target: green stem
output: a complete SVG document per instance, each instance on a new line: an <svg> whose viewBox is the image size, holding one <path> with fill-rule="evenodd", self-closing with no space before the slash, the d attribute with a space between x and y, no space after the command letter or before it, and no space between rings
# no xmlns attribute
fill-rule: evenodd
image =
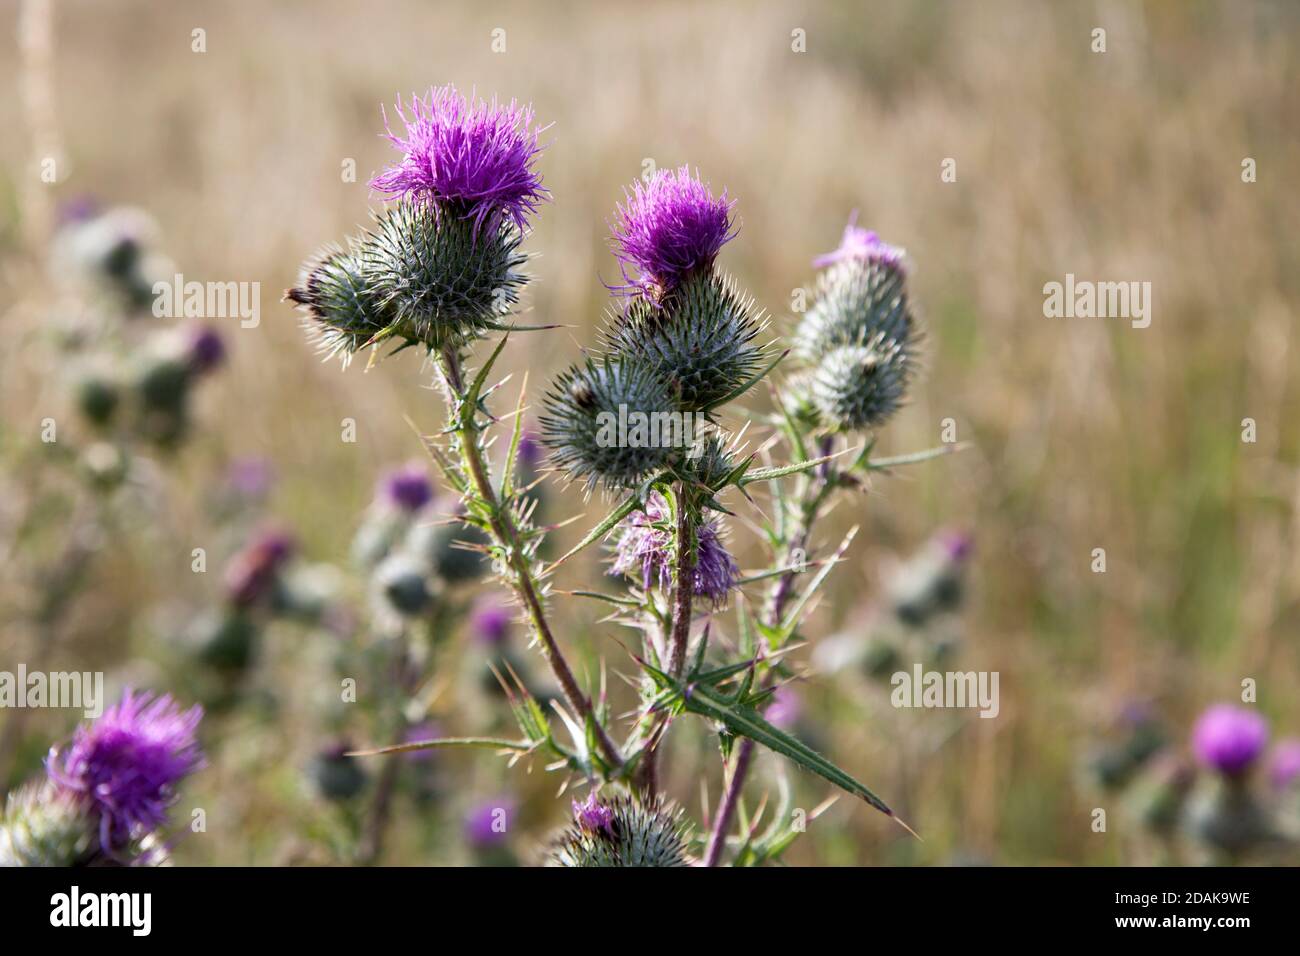
<svg viewBox="0 0 1300 956"><path fill-rule="evenodd" d="M483 459L473 408L467 408L462 400L464 389L459 357L452 349L441 354L441 365L451 401L457 405L452 413L460 458L476 493L486 506L492 534L512 572L510 583L524 606L542 649L542 653L555 676L569 705L580 719L593 725L598 743L606 762L616 769L623 765L622 755L595 714L590 700L581 690L555 639L546 617L533 574L520 542L518 530L508 509L501 506Z"/></svg>

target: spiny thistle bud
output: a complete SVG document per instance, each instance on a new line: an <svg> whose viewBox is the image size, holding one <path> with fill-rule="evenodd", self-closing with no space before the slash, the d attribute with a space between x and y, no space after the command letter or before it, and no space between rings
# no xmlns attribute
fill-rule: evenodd
<svg viewBox="0 0 1300 956"><path fill-rule="evenodd" d="M526 230L529 217L548 196L539 174L531 167L542 148L538 141L542 129L533 128L534 116L531 107L468 99L451 86L432 88L424 98L414 98L405 109L399 99L396 111L406 127L404 136L395 135L384 114L387 137L403 155L402 160L372 180L370 186L390 197L401 197L434 206L438 213L472 221L474 233L493 233L502 219L508 219L517 231Z"/></svg>
<svg viewBox="0 0 1300 956"><path fill-rule="evenodd" d="M1207 847L1234 860L1272 841L1276 836L1275 827L1268 811L1255 797L1244 779L1220 776L1203 783L1191 796L1185 809L1184 823L1191 835Z"/></svg>
<svg viewBox="0 0 1300 956"><path fill-rule="evenodd" d="M844 345L871 346L881 342L895 342L906 354L915 344L915 323L906 291L901 251L877 241L874 233L856 229L851 222L840 250L815 260L815 264L832 266L818 278L814 303L802 319L795 334L794 349L797 356L807 364L816 364L829 349Z"/></svg>
<svg viewBox="0 0 1300 956"><path fill-rule="evenodd" d="M393 336L434 349L458 346L501 326L500 321L511 312L528 277L519 269L528 259L519 249L523 235L510 219L479 233L474 220L438 214L430 205L404 200L378 215L374 229L368 233L359 253L367 288L389 321L379 338Z"/></svg>
<svg viewBox="0 0 1300 956"><path fill-rule="evenodd" d="M296 543L289 533L276 529L262 530L244 549L232 558L225 569L224 582L228 599L235 607L249 607L270 598L279 581L280 572L296 550Z"/></svg>
<svg viewBox="0 0 1300 956"><path fill-rule="evenodd" d="M766 325L751 299L742 295L733 280L710 271L690 273L657 304L637 297L611 322L604 335L604 348L613 355L631 354L650 363L679 394L679 408L684 411L701 411L717 404L752 379L760 369L768 350L754 341Z"/></svg>
<svg viewBox="0 0 1300 956"><path fill-rule="evenodd" d="M432 572L444 582L454 585L476 581L488 572L490 562L487 556L479 547L487 544L489 539L479 527L462 521L445 519L440 521L425 521L410 528L404 543L405 550L428 564ZM465 512L460 502L453 499L434 501L430 511L442 514L460 515Z"/></svg>
<svg viewBox="0 0 1300 956"><path fill-rule="evenodd" d="M71 867L97 849L94 829L83 808L73 796L47 781L28 785L10 794L0 818L0 867Z"/></svg>
<svg viewBox="0 0 1300 956"><path fill-rule="evenodd" d="M549 865L565 867L673 867L689 865L684 824L680 810L670 808L657 799L647 806L625 794L609 799L600 799L593 794L582 804L574 803L575 820L552 845L548 861Z"/></svg>
<svg viewBox="0 0 1300 956"><path fill-rule="evenodd" d="M75 389L77 406L80 411L91 424L101 426L108 424L113 418L121 400L120 387L109 370L88 368L78 374Z"/></svg>
<svg viewBox="0 0 1300 956"><path fill-rule="evenodd" d="M375 585L378 593L387 605L400 616L411 617L423 613L430 605L432 598L424 566L414 558L399 552L384 559L375 572Z"/></svg>
<svg viewBox="0 0 1300 956"><path fill-rule="evenodd" d="M737 234L731 223L731 210L735 201L729 201L726 192L718 199L685 165L675 170L658 170L648 182L637 182L623 204L618 206L612 230L615 255L620 261L625 284L623 291L643 294L656 301L675 288L691 273L710 270L721 247Z"/></svg>
<svg viewBox="0 0 1300 956"><path fill-rule="evenodd" d="M669 441L654 441L648 430L634 426L675 411L678 398L651 365L631 356L607 357L600 360L590 359L559 374L546 398L546 413L541 419L544 442L552 449L551 461L574 479L584 481L590 487L601 481L610 488L630 487L683 452ZM634 422L623 435L622 422Z"/></svg>
<svg viewBox="0 0 1300 956"><path fill-rule="evenodd" d="M346 802L360 795L369 780L358 759L346 755L353 747L345 740L328 745L314 756L308 768L308 777L318 793L325 799L336 802Z"/></svg>
<svg viewBox="0 0 1300 956"><path fill-rule="evenodd" d="M666 526L670 511L662 496L655 494L650 497L645 511L634 512L623 522L609 573L630 577L646 590L656 585L665 592L672 588L675 532ZM722 605L736 586L740 576L738 567L723 543L717 520L711 518L700 522L695 529L697 544L693 573L693 596L709 600L715 607Z"/></svg>
<svg viewBox="0 0 1300 956"><path fill-rule="evenodd" d="M285 298L298 304L305 315L304 328L316 339L320 352L328 358L339 356L345 365L353 354L368 343L390 323L387 315L368 288L355 249L347 252L336 246L329 246L303 266L298 285L285 293Z"/></svg>
<svg viewBox="0 0 1300 956"><path fill-rule="evenodd" d="M893 342L883 342L873 346L843 346L826 353L813 373L811 385L812 399L826 424L842 431L857 431L873 428L885 422L902 404L910 376L906 351Z"/></svg>
<svg viewBox="0 0 1300 956"><path fill-rule="evenodd" d="M258 627L248 614L238 607L217 610L199 617L186 633L187 644L200 662L220 672L235 675L246 670L255 656L259 637Z"/></svg>
<svg viewBox="0 0 1300 956"><path fill-rule="evenodd" d="M204 763L195 734L204 710L198 705L184 712L169 695L135 694L128 689L119 704L108 709L95 723L79 726L66 750L52 749L46 760L47 773L56 786L81 801L98 825L101 848L111 854L164 824L180 783Z"/></svg>

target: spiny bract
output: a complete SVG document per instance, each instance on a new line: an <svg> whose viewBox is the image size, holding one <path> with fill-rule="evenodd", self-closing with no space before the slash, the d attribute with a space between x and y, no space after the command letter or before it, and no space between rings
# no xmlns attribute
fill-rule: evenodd
<svg viewBox="0 0 1300 956"><path fill-rule="evenodd" d="M768 350L754 341L766 325L751 299L742 295L733 280L712 271L691 273L657 304L643 297L631 300L624 311L611 322L604 335L604 348L613 355L632 354L652 364L665 380L678 390L681 411L703 411L726 399L757 375Z"/></svg>
<svg viewBox="0 0 1300 956"><path fill-rule="evenodd" d="M346 252L337 246L330 246L305 264L297 286L286 292L286 298L298 304L305 314L303 324L308 333L316 338L321 352L328 357L340 356L345 363L390 323L386 314L367 287L356 251Z"/></svg>
<svg viewBox="0 0 1300 956"><path fill-rule="evenodd" d="M801 360L810 364L817 364L831 348L848 345L869 346L879 341L891 341L909 350L915 343L915 325L905 286L905 275L899 267L890 264L852 259L836 263L818 278L816 300L800 323L795 335L794 351Z"/></svg>
<svg viewBox="0 0 1300 956"><path fill-rule="evenodd" d="M585 481L589 487L601 481L608 487L629 487L685 452L665 441L655 442L642 425L654 416L671 418L677 407L676 395L651 365L628 355L618 358L589 359L559 375L546 399L546 414L542 417L543 441L550 447L552 462L573 478ZM634 428L644 433L644 441L632 440ZM630 423L627 434L620 434L622 423Z"/></svg>
<svg viewBox="0 0 1300 956"><path fill-rule="evenodd" d="M510 219L503 219L493 231L474 235L474 221L437 212L428 205L405 200L378 214L374 228L367 235L359 253L366 289L390 322L381 338L391 335L435 349L459 346L501 326L501 320L512 312L527 277L520 269L528 257L519 250L522 234Z"/></svg>
<svg viewBox="0 0 1300 956"><path fill-rule="evenodd" d="M853 345L840 347L827 353L813 374L811 386L812 398L825 422L842 431L856 431L872 428L884 422L901 406L908 382L907 356L900 347L890 341L871 347Z"/></svg>
<svg viewBox="0 0 1300 956"><path fill-rule="evenodd" d="M549 865L564 867L676 867L689 865L685 834L686 828L680 809L674 809L658 800L646 806L626 794L611 799L595 801L553 842L548 861Z"/></svg>

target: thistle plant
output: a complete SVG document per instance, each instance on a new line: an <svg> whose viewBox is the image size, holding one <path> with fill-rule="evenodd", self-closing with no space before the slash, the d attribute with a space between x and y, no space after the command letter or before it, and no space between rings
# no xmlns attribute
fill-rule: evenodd
<svg viewBox="0 0 1300 956"><path fill-rule="evenodd" d="M93 723L79 727L65 748L52 748L46 760L46 777L11 794L0 822L0 865L37 866L75 866L107 863L149 865L165 863L169 855L160 839L181 782L204 764L195 736L202 708L182 711L171 697L128 692Z"/></svg>
<svg viewBox="0 0 1300 956"><path fill-rule="evenodd" d="M752 298L718 267L719 252L739 234L735 200L686 167L660 172L632 186L612 215L612 247L621 272L603 332L593 351L556 376L545 395L540 437L554 471L591 494L612 497L612 507L567 554L546 565L540 556L547 527L536 523L535 442L524 428L525 393L508 416L496 416L488 403L501 387L491 374L512 333L538 330L515 323L528 277L524 250L532 218L549 198L533 165L542 147L531 109L469 98L446 86L397 109L404 130L387 134L402 156L370 184L390 201L369 230L309 260L287 298L301 307L309 334L345 363L361 351L420 349L433 366L449 419L442 432L423 441L459 503L445 512L461 549L479 552L511 592L558 689L549 711L513 667L499 678L522 736L409 739L357 754L393 754L448 747L479 747L507 754L512 763L533 757L591 788L570 829L553 844L550 861L562 865L668 865L723 862L754 748L760 745L893 817L877 794L763 714L794 673L786 659L817 591L851 544L852 532L826 558L808 559L814 523L839 493L861 490L872 473L941 453L872 460L870 430L883 425L904 401L918 343L900 253L852 225L820 281L818 306L796 333L806 363L773 398L778 413L764 417L738 407L789 353L765 340L770 326ZM627 582L625 596L581 589L572 594L609 603L642 640L632 652L639 703L624 734L613 721L603 676L594 689L580 684L549 615L553 577L575 554L613 536L611 573ZM690 717L718 735L726 775L722 802L703 827L689 827L659 785L658 758L665 736ZM771 519L763 529L772 565L743 575L728 550L731 491L747 502L762 487L771 489ZM758 833L759 819L745 814L732 863L752 864L777 859L795 835L784 817ZM413 565L390 566L380 557L386 592L409 611L424 607ZM785 441L791 461L771 461L772 441L747 453L744 432L727 428L736 416L766 423ZM386 556L397 537L391 507L359 551ZM722 611L736 608L735 656L721 650ZM398 483L391 488L394 507L425 506L425 496ZM509 422L504 459L488 455L494 427Z"/></svg>

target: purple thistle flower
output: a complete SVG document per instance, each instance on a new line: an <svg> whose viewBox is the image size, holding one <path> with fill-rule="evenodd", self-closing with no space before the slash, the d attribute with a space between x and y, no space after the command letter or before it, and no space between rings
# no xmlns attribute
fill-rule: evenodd
<svg viewBox="0 0 1300 956"><path fill-rule="evenodd" d="M730 219L735 200L728 200L726 191L718 199L685 165L676 170L660 170L647 183L637 182L623 204L617 207L612 239L626 285L620 291L645 293L656 301L673 288L690 272L711 267L721 247L737 234Z"/></svg>
<svg viewBox="0 0 1300 956"><path fill-rule="evenodd" d="M135 694L128 688L119 704L110 708L94 723L77 727L70 746L63 753L53 748L46 760L47 773L56 786L87 802L99 823L100 842L106 853L121 849L133 839L153 831L164 824L178 784L205 762L194 735L203 713L200 705L183 712L170 695Z"/></svg>
<svg viewBox="0 0 1300 956"><path fill-rule="evenodd" d="M508 106L462 96L452 85L431 89L424 99L414 97L405 109L399 97L396 111L406 127L404 136L394 134L384 113L387 138L404 154L403 159L371 180L370 186L391 198L404 197L431 204L456 216L475 220L475 235L484 227L494 229L505 215L522 231L526 228L528 218L549 196L532 164L542 148L538 140L542 129L530 128L535 118L531 107L518 105L513 99Z"/></svg>
<svg viewBox="0 0 1300 956"><path fill-rule="evenodd" d="M375 495L380 501L398 509L410 512L417 512L432 500L433 488L424 468L418 463L414 462L390 471L381 478Z"/></svg>
<svg viewBox="0 0 1300 956"><path fill-rule="evenodd" d="M660 589L667 591L672 583L672 531L654 526L665 521L669 514L667 502L656 493L648 500L646 512L633 512L623 523L623 532L616 546L610 574L639 577L642 588L647 590L657 583ZM739 579L739 568L722 542L716 521L707 518L695 529L698 541L693 587L694 596L709 599L716 608L722 604Z"/></svg>
<svg viewBox="0 0 1300 956"><path fill-rule="evenodd" d="M226 346L221 336L212 326L198 325L186 330L184 352L185 358L192 371L199 375L204 375L218 368L226 359Z"/></svg>
<svg viewBox="0 0 1300 956"><path fill-rule="evenodd" d="M515 805L513 800L503 797L498 797L479 803L470 809L463 820L463 831L466 841L476 849L484 849L499 845L506 841L508 828L515 813Z"/></svg>
<svg viewBox="0 0 1300 956"><path fill-rule="evenodd" d="M1193 749L1199 761L1206 766L1229 776L1236 776L1250 767L1263 751L1268 739L1268 728L1265 719L1249 709L1228 705L1215 705L1206 710L1197 721L1193 730Z"/></svg>
<svg viewBox="0 0 1300 956"><path fill-rule="evenodd" d="M508 635L514 615L511 606L498 596L488 594L479 598L470 613L469 620L471 631L477 643L490 647L500 646Z"/></svg>
<svg viewBox="0 0 1300 956"><path fill-rule="evenodd" d="M1290 738L1277 743L1270 758L1269 769L1269 778L1274 787L1280 790L1286 789L1300 779L1300 738Z"/></svg>
<svg viewBox="0 0 1300 956"><path fill-rule="evenodd" d="M572 804L574 817L579 826L593 834L604 834L611 835L615 816L613 808L602 804L598 799L596 793L592 790L582 804L573 799Z"/></svg>
<svg viewBox="0 0 1300 956"><path fill-rule="evenodd" d="M904 266L905 250L886 243L873 231L856 227L857 213L856 209L851 215L849 222L844 231L840 246L835 251L816 257L813 261L814 267L823 268L845 260L859 260L903 270Z"/></svg>

